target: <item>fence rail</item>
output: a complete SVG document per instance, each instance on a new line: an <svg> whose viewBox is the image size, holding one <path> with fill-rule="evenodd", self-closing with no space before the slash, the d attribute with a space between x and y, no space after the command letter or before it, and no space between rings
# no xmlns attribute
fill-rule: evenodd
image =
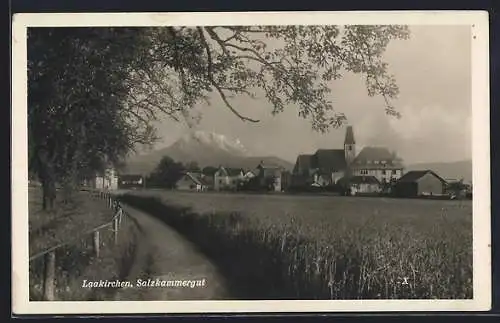
<svg viewBox="0 0 500 323"><path fill-rule="evenodd" d="M97 197L105 200L107 207L113 209L114 215L110 221L85 232L70 240L49 248L43 251L30 256L29 262L44 257L43 291L43 300L53 301L55 297L55 279L56 257L56 250L65 247L76 244L90 235L93 235L93 250L96 257L99 257L100 253L100 231L111 226L114 234L114 244L118 245L118 235L123 219L126 214L119 203L109 192L99 191L90 191L91 196Z"/></svg>

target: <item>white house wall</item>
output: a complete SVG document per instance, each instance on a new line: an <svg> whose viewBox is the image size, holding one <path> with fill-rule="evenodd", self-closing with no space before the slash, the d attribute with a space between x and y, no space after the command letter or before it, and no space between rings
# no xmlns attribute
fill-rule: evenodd
<svg viewBox="0 0 500 323"><path fill-rule="evenodd" d="M384 179L387 183L388 182L392 179L391 178L396 180L402 177L402 170L400 169L395 170L387 169L357 169L353 171L353 175L366 176L372 176L376 177L381 183ZM384 173L385 170L385 175Z"/></svg>

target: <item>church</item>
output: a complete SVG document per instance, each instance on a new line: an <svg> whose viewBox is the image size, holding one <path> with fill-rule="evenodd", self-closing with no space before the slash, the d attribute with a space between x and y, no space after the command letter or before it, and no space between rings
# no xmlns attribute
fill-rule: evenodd
<svg viewBox="0 0 500 323"><path fill-rule="evenodd" d="M347 126L346 131L343 149L319 149L313 154L308 155L304 154L298 156L293 170L292 179L293 185L302 185L327 186L337 184L339 180L352 182L373 183L380 185L398 180L403 175L404 167L402 161L395 153L391 153L386 147L364 147L357 155L356 148L356 143L352 126Z"/></svg>

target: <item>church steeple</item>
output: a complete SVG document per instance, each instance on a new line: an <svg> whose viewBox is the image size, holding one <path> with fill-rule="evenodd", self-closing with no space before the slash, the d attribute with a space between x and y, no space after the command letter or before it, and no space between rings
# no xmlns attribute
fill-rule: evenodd
<svg viewBox="0 0 500 323"><path fill-rule="evenodd" d="M346 162L349 164L353 161L356 155L356 151L354 135L352 126L347 126L346 131L346 133L344 143L344 149Z"/></svg>

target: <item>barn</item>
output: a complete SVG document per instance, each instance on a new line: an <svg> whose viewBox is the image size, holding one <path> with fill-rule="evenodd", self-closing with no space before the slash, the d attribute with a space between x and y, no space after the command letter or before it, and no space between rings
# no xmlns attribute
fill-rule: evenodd
<svg viewBox="0 0 500 323"><path fill-rule="evenodd" d="M431 196L437 196L445 194L446 185L446 181L434 172L431 170L416 170L414 171L410 171L403 175L396 183L394 187L394 191L395 195L402 197Z"/></svg>

